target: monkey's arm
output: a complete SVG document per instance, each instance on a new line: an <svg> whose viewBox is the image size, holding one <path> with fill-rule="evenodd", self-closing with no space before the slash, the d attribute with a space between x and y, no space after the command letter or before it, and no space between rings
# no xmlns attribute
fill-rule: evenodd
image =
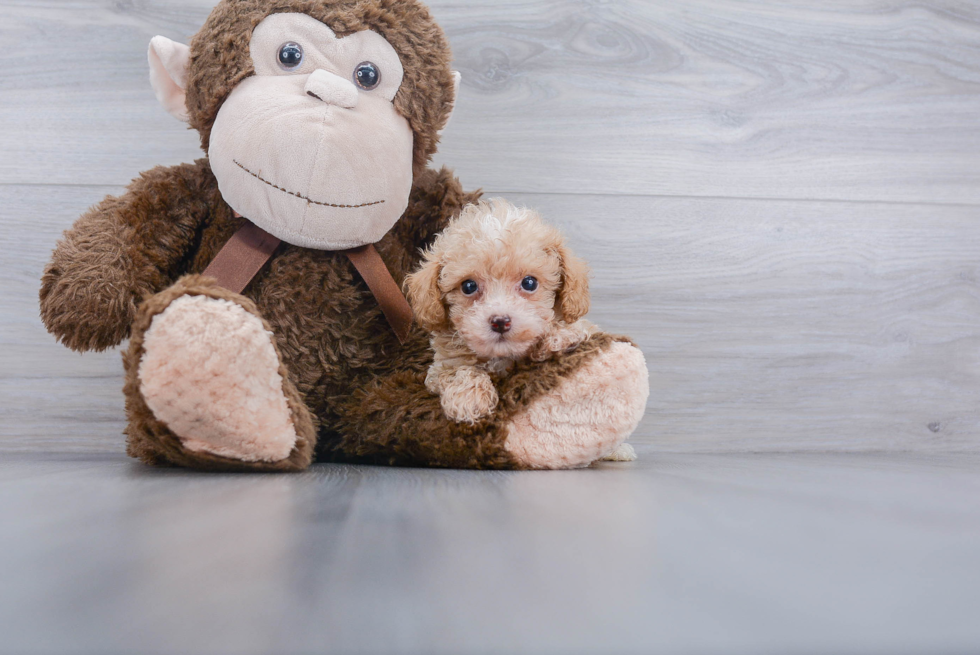
<svg viewBox="0 0 980 655"><path fill-rule="evenodd" d="M182 273L201 226L209 218L212 203L218 198L215 182L205 159L192 164L156 168L144 173L132 183L125 194L119 197L108 197L76 221L59 242L43 274L40 295L41 317L47 329L72 350L103 350L116 345L127 337L139 303L146 297L167 288Z"/></svg>

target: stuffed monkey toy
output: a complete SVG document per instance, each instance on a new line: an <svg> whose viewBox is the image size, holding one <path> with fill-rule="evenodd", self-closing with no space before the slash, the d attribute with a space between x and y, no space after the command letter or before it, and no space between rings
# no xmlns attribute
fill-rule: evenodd
<svg viewBox="0 0 980 655"><path fill-rule="evenodd" d="M649 388L643 354L627 339L599 333L573 351L542 362L526 363L498 383L500 404L493 416L477 424L450 422L423 383L431 358L427 336L414 326L399 286L437 233L479 194L465 192L450 171L426 168L454 105L458 84L446 38L423 4L414 0L221 0L189 47L159 36L148 48L153 89L164 108L199 132L206 157L193 163L145 171L121 197L109 197L80 218L58 244L42 277L41 315L48 330L74 351L103 350L130 339L124 355L128 453L148 464L231 471L298 471L317 461L474 468L562 468L583 466L612 452L631 434L642 416ZM558 303L573 319L588 285L575 279L559 290Z"/></svg>

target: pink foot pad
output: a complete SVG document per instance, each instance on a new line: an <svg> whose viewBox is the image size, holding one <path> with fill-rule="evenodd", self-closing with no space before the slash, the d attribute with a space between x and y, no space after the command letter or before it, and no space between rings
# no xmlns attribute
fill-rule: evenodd
<svg viewBox="0 0 980 655"><path fill-rule="evenodd" d="M644 413L649 391L648 371L642 352L630 344L619 342L600 354L551 392L536 401L512 421L504 447L525 466L546 469L583 467L614 452L636 428Z"/></svg>
<svg viewBox="0 0 980 655"><path fill-rule="evenodd" d="M276 462L287 458L296 443L297 435L283 389L278 357L272 342L272 334L266 330L260 319L232 301L190 295L180 297L154 318L144 337L144 352L139 368L140 390L150 410L178 436L185 448L247 462Z"/></svg>

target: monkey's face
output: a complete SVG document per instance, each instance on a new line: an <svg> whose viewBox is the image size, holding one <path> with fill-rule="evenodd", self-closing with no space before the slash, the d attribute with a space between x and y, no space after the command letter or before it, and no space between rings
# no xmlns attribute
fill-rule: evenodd
<svg viewBox="0 0 980 655"><path fill-rule="evenodd" d="M255 74L241 82L228 96L217 115L210 136L209 159L223 197L238 212L280 239L298 246L329 250L350 248L379 241L405 211L412 185L413 133L407 120L397 112L392 102L402 82L403 68L397 53L387 41L374 31L359 31L339 39L327 25L305 14L285 13L267 16L252 33L250 51Z"/></svg>

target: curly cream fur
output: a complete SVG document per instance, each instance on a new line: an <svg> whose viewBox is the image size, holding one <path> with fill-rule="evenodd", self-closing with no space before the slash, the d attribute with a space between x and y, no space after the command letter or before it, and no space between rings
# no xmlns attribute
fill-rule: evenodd
<svg viewBox="0 0 980 655"><path fill-rule="evenodd" d="M426 379L426 387L441 396L443 409L449 418L472 423L490 415L498 402L491 375L504 375L518 359L527 358L540 362L574 347L595 333L595 327L579 318L588 311L588 267L570 252L560 231L544 222L536 212L497 199L470 205L440 234L426 254L421 268L407 278L407 290L421 324L430 331L434 358ZM505 316L511 328L501 334L490 328L494 319ZM459 286L468 279L477 283L479 291L466 296ZM538 288L531 293L520 286L527 275L538 280Z"/></svg>

